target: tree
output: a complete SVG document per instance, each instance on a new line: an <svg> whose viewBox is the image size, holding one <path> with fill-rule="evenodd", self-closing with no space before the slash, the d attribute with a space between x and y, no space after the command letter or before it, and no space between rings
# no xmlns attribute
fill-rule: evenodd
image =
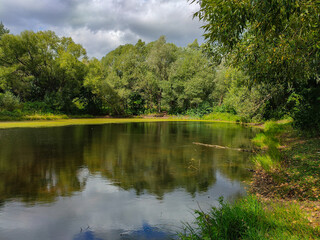
<svg viewBox="0 0 320 240"><path fill-rule="evenodd" d="M10 32L9 29L5 28L2 22L0 22L0 38L1 40L1 36Z"/></svg>
<svg viewBox="0 0 320 240"><path fill-rule="evenodd" d="M200 1L194 0L191 2L198 2L200 6L200 10L194 15L205 22L203 26L205 33L204 35L207 41L207 48L214 52L214 56L222 59L226 59L228 63L241 68L250 78L252 84L259 82L281 85L284 90L280 95L283 102L275 101L284 106L291 93L303 93L302 89L308 88L319 89L320 59L320 28L319 24L320 6L318 1L306 0L271 0L273 1L245 0L241 1L235 0L226 1L220 0L204 0ZM320 102L314 99L318 106L313 104L312 111L319 111ZM270 97L271 106L275 98L279 98L279 95Z"/></svg>
<svg viewBox="0 0 320 240"><path fill-rule="evenodd" d="M119 107L120 98L115 89L108 83L107 78L107 74L104 70L102 63L94 58L88 62L88 73L85 78L84 83L84 93L82 100L85 104L86 111L92 114L106 114L104 113L113 114L121 114L120 105Z"/></svg>
<svg viewBox="0 0 320 240"><path fill-rule="evenodd" d="M72 38L60 38L51 31L39 32L25 31L18 35L4 34L0 41L0 79L2 80L0 86L4 90L10 90L24 101L46 101L56 109L66 111L71 111L72 101L79 94L86 71L85 65L82 61L86 56L86 52L82 46L73 42Z"/></svg>
<svg viewBox="0 0 320 240"><path fill-rule="evenodd" d="M146 74L146 65L145 61L146 55L145 43L139 40L136 45L128 44L119 47L105 56L102 60L102 63L107 74L106 80L113 88L117 93L119 97L119 105L122 113L131 114L137 114L143 112L143 104L142 95L145 90L140 86L145 78Z"/></svg>
<svg viewBox="0 0 320 240"><path fill-rule="evenodd" d="M186 48L179 49L177 52L177 60L172 65L170 71L169 80L165 89L164 87L164 100L170 107L171 111L185 112L188 108L196 108L204 102L209 102L212 107L212 101L211 96L214 85L215 71L211 65L209 59L204 56L196 40Z"/></svg>
<svg viewBox="0 0 320 240"><path fill-rule="evenodd" d="M158 91L157 98L158 112L162 111L161 110L162 97L163 89L163 85L165 85L169 78L169 70L171 65L176 59L176 54L177 48L174 44L170 44L166 43L166 41L165 36L161 36L152 46L149 53L147 61L148 65L150 68L154 73L158 80Z"/></svg>

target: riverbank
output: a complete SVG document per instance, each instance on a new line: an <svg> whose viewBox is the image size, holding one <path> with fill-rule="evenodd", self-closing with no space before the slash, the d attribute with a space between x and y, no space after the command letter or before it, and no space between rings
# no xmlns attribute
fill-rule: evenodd
<svg viewBox="0 0 320 240"><path fill-rule="evenodd" d="M177 116L154 117L150 116L141 116L143 117L121 118L99 117L95 118L63 118L36 120L7 121L0 121L0 129L11 128L34 127L53 127L64 126L77 125L98 124L116 123L143 122L152 122L181 121L186 121L209 122L233 123L237 123L232 121L218 120L207 120Z"/></svg>
<svg viewBox="0 0 320 240"><path fill-rule="evenodd" d="M271 122L258 127L264 128L264 133L259 133L253 141L263 150L253 158L256 168L249 189L249 196L234 203L229 203L222 201L220 208L214 208L209 212L196 211L197 218L194 226L186 225L185 232L180 235L180 239L320 239L320 137L307 137L300 134L293 129L288 122L273 123Z"/></svg>
<svg viewBox="0 0 320 240"><path fill-rule="evenodd" d="M259 197L262 201L267 202L274 201L285 205L294 204L298 205L301 210L306 214L309 224L319 229L320 227L320 137L310 137L304 136L295 131L290 126L286 126L282 131L277 134L272 135L277 139L279 144L277 148L280 154L280 159L279 164L276 168L264 169L260 167L256 170L250 185L250 192Z"/></svg>
<svg viewBox="0 0 320 240"><path fill-rule="evenodd" d="M202 229L206 232L219 231L220 227L228 231L236 225L242 226L237 230L247 237L242 239L251 239L246 234L248 229L257 228L256 222L261 220L258 230L249 233L254 237L263 236L258 239L282 239L277 237L280 233L283 239L320 239L320 188L320 138L303 137L293 130L287 120L276 123L261 124L251 123L247 125L265 129L264 133L257 135L253 141L269 155L261 155L256 161L256 167L250 188L251 196L242 200L234 205L222 202L222 208L216 209L210 213L200 213L197 224L205 224L210 230ZM99 118L63 119L46 121L42 120L32 121L0 122L0 128L35 127L50 127L76 125L139 122L195 121L208 122L229 122L218 120L202 120L183 117L161 116L147 116L138 118ZM212 223L216 220L216 216L225 212L229 214L234 211L234 215L230 215L229 224L222 224L226 219L221 220L221 226L217 225L212 229ZM192 230L196 235L201 229L190 229L186 235L181 236L182 239L198 239L192 236ZM258 208L260 217L253 221L249 220L253 210ZM243 217L250 213L247 220ZM291 222L300 223L291 225ZM275 226L282 226L276 229ZM273 232L268 232L270 228Z"/></svg>

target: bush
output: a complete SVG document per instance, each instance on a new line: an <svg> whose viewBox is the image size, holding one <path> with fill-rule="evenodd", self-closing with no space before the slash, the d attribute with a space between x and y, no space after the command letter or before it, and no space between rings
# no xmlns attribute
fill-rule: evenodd
<svg viewBox="0 0 320 240"><path fill-rule="evenodd" d="M319 232L308 225L308 221L306 217L302 215L298 206L292 204L289 206L282 206L276 203L270 204L267 209L259 202L257 198L253 196L249 196L232 204L226 203L220 198L220 203L221 207L213 207L210 212L206 213L202 211L196 211L196 219L195 226L191 226L190 224L186 224L185 231L179 235L181 239L188 240L198 240L202 239L207 240L215 239L219 240L250 239L298 239L315 239L320 236Z"/></svg>
<svg viewBox="0 0 320 240"><path fill-rule="evenodd" d="M0 108L4 110L11 111L16 110L14 109L19 109L21 107L20 102L20 98L16 96L12 93L9 91L4 92L6 93L0 94Z"/></svg>
<svg viewBox="0 0 320 240"><path fill-rule="evenodd" d="M294 122L293 123L294 127L300 129L300 130L308 132L315 135L320 135L320 99L319 97L317 103L311 103L305 102L301 103L293 115Z"/></svg>
<svg viewBox="0 0 320 240"><path fill-rule="evenodd" d="M236 115L236 112L234 108L228 105L223 104L219 106L214 106L213 108L213 112L220 113L230 113L234 115Z"/></svg>
<svg viewBox="0 0 320 240"><path fill-rule="evenodd" d="M43 102L36 101L34 102L28 102L24 103L23 107L23 111L29 113L40 113L38 112L45 113L52 113L54 112L50 106L47 103Z"/></svg>
<svg viewBox="0 0 320 240"><path fill-rule="evenodd" d="M306 87L298 94L294 94L289 98L290 102L294 104L292 117L294 121L293 124L294 127L303 131L308 132L315 135L320 135L320 84L314 83L314 86L310 86Z"/></svg>
<svg viewBox="0 0 320 240"><path fill-rule="evenodd" d="M205 102L201 104L196 108L193 108L189 109L186 111L186 115L193 117L195 117L199 118L203 116L212 112L212 108L208 102Z"/></svg>
<svg viewBox="0 0 320 240"><path fill-rule="evenodd" d="M9 111L7 110L2 110L4 111L0 111L0 120L2 121L17 120L21 120L23 116L23 115L20 110Z"/></svg>

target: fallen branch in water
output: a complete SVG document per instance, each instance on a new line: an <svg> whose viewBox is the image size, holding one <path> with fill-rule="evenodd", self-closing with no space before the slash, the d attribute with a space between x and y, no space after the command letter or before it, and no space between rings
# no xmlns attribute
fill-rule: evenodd
<svg viewBox="0 0 320 240"><path fill-rule="evenodd" d="M246 149L238 148L233 148L224 146L216 145L206 144L197 142L193 142L193 144L198 145L209 147L221 149L227 149L239 151L246 152L255 152L255 150Z"/></svg>

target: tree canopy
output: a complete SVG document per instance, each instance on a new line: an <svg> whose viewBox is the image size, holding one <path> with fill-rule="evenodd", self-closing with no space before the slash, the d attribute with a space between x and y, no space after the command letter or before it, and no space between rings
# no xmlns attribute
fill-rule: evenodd
<svg viewBox="0 0 320 240"><path fill-rule="evenodd" d="M43 31L37 32L25 31L18 35L10 34L1 24L0 55L0 109L11 111L17 109L28 110L71 113L87 113L94 114L127 115L166 111L173 113L183 113L192 108L196 108L201 104L205 102L212 106L210 99L212 80L215 70L210 64L210 60L204 54L196 41L188 47L178 47L171 43L167 43L165 36L162 36L157 40L148 44L140 40L135 45L131 44L122 45L109 53L100 60L87 58L85 49L70 38L64 37L58 37L53 31Z"/></svg>
<svg viewBox="0 0 320 240"><path fill-rule="evenodd" d="M191 0L200 4L200 10L194 15L204 21L206 43L200 46L196 40L185 47L179 47L172 43L167 42L165 36L160 36L158 40L148 43L139 40L136 44L122 45L105 55L101 60L87 58L85 49L70 38L57 36L53 31L25 31L17 35L9 34L9 30L0 23L0 111L45 112L58 112L75 114L112 115L135 115L159 112L167 112L171 114L192 114L200 116L214 111L220 113L237 115L244 120L279 119L285 117L293 117L298 128L320 130L320 87L319 83L320 69L319 59L320 51L319 25L320 7L318 1L304 0L241 1L235 0L226 1L218 0Z"/></svg>
<svg viewBox="0 0 320 240"><path fill-rule="evenodd" d="M50 31L36 33L29 31L25 31L18 35L7 34L2 36L0 44L0 77L2 84L0 86L3 91L11 91L18 96L24 101L48 101L59 109L67 110L71 104L74 97L79 93L86 70L85 65L82 61L86 53L82 46L74 43L71 38L60 38Z"/></svg>
<svg viewBox="0 0 320 240"><path fill-rule="evenodd" d="M204 21L205 37L207 41L207 49L216 60L223 60L235 67L238 67L250 77L251 84L262 83L269 88L277 84L283 90L275 92L269 102L272 107L290 105L287 101L294 98L296 105L290 111L297 112L294 116L298 123L302 117L312 116L312 123L315 119L320 120L320 116L313 113L320 112L319 86L320 62L320 18L320 6L319 1L307 0L273 0L269 1L249 0L240 1L236 0L225 1L221 0L192 0L199 3L200 9L194 16ZM299 125L309 127L310 117Z"/></svg>

